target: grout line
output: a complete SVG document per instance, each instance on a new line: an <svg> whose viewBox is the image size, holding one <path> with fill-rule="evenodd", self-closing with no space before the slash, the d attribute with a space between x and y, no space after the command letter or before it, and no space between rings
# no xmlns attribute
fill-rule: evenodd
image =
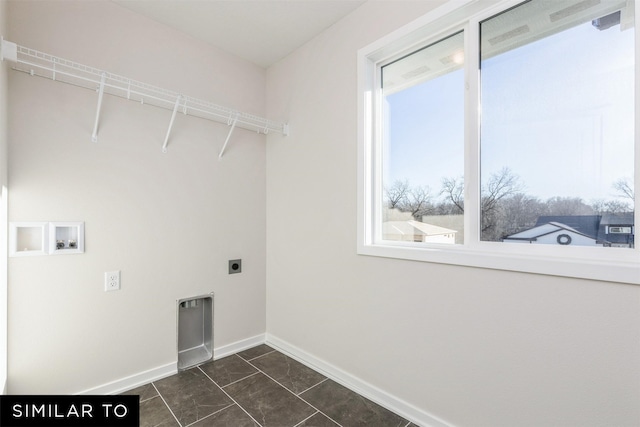
<svg viewBox="0 0 640 427"><path fill-rule="evenodd" d="M343 427L342 425L332 418L322 411L318 409L313 405L304 399L302 397L298 396L302 401L318 411L320 413L330 420L334 422L338 427Z"/></svg>
<svg viewBox="0 0 640 427"><path fill-rule="evenodd" d="M240 358L249 363L250 362L257 359L268 355L278 350L274 349L272 349L272 351L270 351L261 355L254 357L250 359L247 359L237 354ZM269 348L271 348L270 346Z"/></svg>
<svg viewBox="0 0 640 427"><path fill-rule="evenodd" d="M259 427L263 427L261 423L256 420L253 416L228 393L223 388L247 379L260 373L276 383L298 399L303 402L316 411L308 417L292 427L298 427L304 422L316 415L320 414L335 423L337 427L342 427L342 425L322 411L300 396L330 379L329 377L303 364L303 365L324 377L324 379L297 394L285 386L280 382L251 362L278 351L276 348L271 351L251 359L246 359L236 353L234 354L258 371L245 377L237 380L222 387L215 381L199 366L195 366L226 395L233 403L186 426L183 426L169 406L166 401L153 382L149 383L154 387L158 395L180 427L187 427L229 408L235 404L255 422ZM408 420L404 427L409 427L412 422ZM145 402L156 397L155 396L145 400ZM358 393L355 393L365 399L366 399Z"/></svg>
<svg viewBox="0 0 640 427"><path fill-rule="evenodd" d="M334 422L337 426L342 427L342 425L310 403L304 399L298 394L295 393L286 387L274 378L259 368L248 361L248 363L256 369L261 373L279 385L294 396L329 419ZM310 389L326 381L328 379L325 375L325 379L321 381L317 384L309 388Z"/></svg>
<svg viewBox="0 0 640 427"><path fill-rule="evenodd" d="M197 423L205 419L221 412L235 405L236 404L232 403L227 406L212 413L202 418L198 419L191 423L184 427L188 427Z"/></svg>
<svg viewBox="0 0 640 427"><path fill-rule="evenodd" d="M152 381L152 385L156 390L156 391L163 402L167 408L178 424L178 425L182 427L182 425L166 401L153 382Z"/></svg>
<svg viewBox="0 0 640 427"><path fill-rule="evenodd" d="M337 384L346 388L362 399L373 403L407 421L407 423L404 427L409 427L413 422L397 412L375 401L352 388L345 385L340 381L339 381L332 375L323 370L316 369L309 364L305 363L297 357L278 347L275 350L281 353L288 358L298 362L315 372L316 372L325 377L325 380L320 382L306 390L300 393L301 394L305 393L317 386L321 384L327 380L331 380ZM326 414L321 411L318 411L341 427L340 423L334 420ZM302 397L298 396L306 403L313 407L310 403L303 399Z"/></svg>
<svg viewBox="0 0 640 427"><path fill-rule="evenodd" d="M300 395L307 392L308 391L314 388L328 380L330 379L328 377L324 377L326 378L324 379L316 384L315 384L303 391L297 394Z"/></svg>
<svg viewBox="0 0 640 427"><path fill-rule="evenodd" d="M250 374L243 378L237 380L225 385L226 386L220 386L218 385L220 388L224 388L231 385L239 382L249 378L256 375L261 372L253 372L255 373ZM217 383L215 384L217 385ZM205 374L206 376L206 373Z"/></svg>
<svg viewBox="0 0 640 427"><path fill-rule="evenodd" d="M202 373L218 387L219 387L224 394L230 399L244 412L260 427L263 427L253 416L244 409L242 405L240 405L230 394L225 391L223 387L221 387L205 372L199 367L198 368ZM245 377L245 379L250 377L251 375L249 377Z"/></svg>
<svg viewBox="0 0 640 427"><path fill-rule="evenodd" d="M158 396L160 394L157 394L157 395L149 397L143 400L141 399L139 403L142 403L150 400ZM157 388L156 391L157 393ZM151 385L150 383L149 385ZM155 387L154 388L155 390Z"/></svg>
<svg viewBox="0 0 640 427"><path fill-rule="evenodd" d="M308 417L304 419L292 427L297 427L311 418L320 413L321 412L317 411Z"/></svg>

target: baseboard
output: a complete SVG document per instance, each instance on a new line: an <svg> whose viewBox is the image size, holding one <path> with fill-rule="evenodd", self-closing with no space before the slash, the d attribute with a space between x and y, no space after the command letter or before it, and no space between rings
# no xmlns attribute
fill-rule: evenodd
<svg viewBox="0 0 640 427"><path fill-rule="evenodd" d="M76 394L83 395L113 395L121 393L177 373L177 362L173 362L168 364L161 366L126 377L89 389L82 391Z"/></svg>
<svg viewBox="0 0 640 427"><path fill-rule="evenodd" d="M310 354L270 334L262 334L245 339L226 345L214 349L214 359L219 359L261 344L265 343L333 380L384 407L423 427L451 427L445 422L402 400ZM109 395L118 394L177 373L177 361L117 380L77 393L81 395Z"/></svg>
<svg viewBox="0 0 640 427"><path fill-rule="evenodd" d="M265 334L261 334L243 340L237 341L233 343L220 347L214 349L214 360L216 360L236 353L256 346L265 343Z"/></svg>
<svg viewBox="0 0 640 427"><path fill-rule="evenodd" d="M83 395L115 395L169 376L177 373L177 361L168 364L113 381L93 388L82 391L76 394ZM247 349L265 343L265 334L261 334L256 336L245 339L223 346L214 349L214 359L219 359L224 357Z"/></svg>
<svg viewBox="0 0 640 427"><path fill-rule="evenodd" d="M270 334L266 334L266 344L276 349L333 380L384 407L396 413L414 423L424 427L451 427L447 423L400 399L322 360Z"/></svg>

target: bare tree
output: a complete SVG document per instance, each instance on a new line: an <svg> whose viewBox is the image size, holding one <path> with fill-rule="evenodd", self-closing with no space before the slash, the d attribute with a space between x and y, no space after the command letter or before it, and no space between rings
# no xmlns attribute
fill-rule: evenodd
<svg viewBox="0 0 640 427"><path fill-rule="evenodd" d="M411 212L412 216L417 220L421 220L422 216L426 215L430 212L432 195L431 197L431 189L427 186L420 186L416 187L413 187L409 189L407 196L405 200L405 204L401 207L401 210Z"/></svg>
<svg viewBox="0 0 640 427"><path fill-rule="evenodd" d="M431 201L432 197L431 191L428 186L423 186L411 187L407 180L398 180L390 187L385 188L385 200L386 204L389 209L395 209L401 212L409 212L417 220L421 220L421 216L429 214L433 208Z"/></svg>
<svg viewBox="0 0 640 427"><path fill-rule="evenodd" d="M501 202L507 198L520 194L522 187L519 177L512 172L509 168L505 167L490 176L482 190L481 210L482 218L482 226L483 240L498 240L503 233L502 227L499 227L500 218L505 216L500 213L502 213ZM439 204L438 211L442 214L449 214L453 213L448 205L454 206L455 213L464 213L464 180L461 178L442 178L442 189L440 194L443 195L447 202ZM503 221L503 225L507 228L507 222Z"/></svg>
<svg viewBox="0 0 640 427"><path fill-rule="evenodd" d="M464 213L464 181L462 177L459 178L442 178L442 184L441 195L444 195L446 199L454 205L459 211L459 213Z"/></svg>
<svg viewBox="0 0 640 427"><path fill-rule="evenodd" d="M635 196L634 192L633 183L627 178L621 178L613 183L613 188L618 192L618 196L620 197L629 199L634 204Z"/></svg>
<svg viewBox="0 0 640 427"><path fill-rule="evenodd" d="M481 190L481 239L485 241L498 241L506 236L535 226L540 216L546 215L559 216L574 216L629 212L633 210L634 193L632 181L625 178L617 180L613 185L619 198L611 200L595 200L588 204L579 197L552 197L544 201L523 192L524 187L518 175L514 174L507 166L489 176ZM440 194L442 198L438 204L430 206L430 214L441 215L459 214L464 212L464 178L443 178Z"/></svg>
<svg viewBox="0 0 640 427"><path fill-rule="evenodd" d="M503 199L521 192L523 187L518 176L513 173L509 167L503 167L501 170L491 175L482 189L481 206L481 228L483 240L494 240L501 237L502 231L498 232L497 226L500 215L500 203Z"/></svg>
<svg viewBox="0 0 640 427"><path fill-rule="evenodd" d="M513 173L509 167L503 167L500 171L491 175L483 189L482 194L482 212L485 213L491 212L497 208L499 202L504 198L519 193L522 189L522 185L518 176Z"/></svg>
<svg viewBox="0 0 640 427"><path fill-rule="evenodd" d="M406 203L407 195L409 191L409 184L407 180L402 181L396 180L391 187L385 187L385 197L388 207L392 209L399 208Z"/></svg>
<svg viewBox="0 0 640 427"><path fill-rule="evenodd" d="M622 213L634 211L628 202L617 200L606 200L598 199L592 201L590 205L594 212L598 214L611 213Z"/></svg>
<svg viewBox="0 0 640 427"><path fill-rule="evenodd" d="M595 212L592 206L588 205L579 197L560 197L558 196L550 198L546 200L547 210L546 215L558 215L562 216L577 215L593 215Z"/></svg>
<svg viewBox="0 0 640 427"><path fill-rule="evenodd" d="M507 235L516 233L524 229L530 228L534 226L539 216L544 214L546 205L537 198L522 193L518 193L503 199L500 204L501 204L500 214L496 218L495 232L492 240L499 240Z"/></svg>

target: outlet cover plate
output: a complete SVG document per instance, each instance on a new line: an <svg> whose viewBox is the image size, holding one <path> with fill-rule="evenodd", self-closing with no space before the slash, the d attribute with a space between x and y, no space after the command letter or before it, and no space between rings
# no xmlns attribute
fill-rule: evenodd
<svg viewBox="0 0 640 427"><path fill-rule="evenodd" d="M105 292L111 291L115 291L120 290L120 271L111 271L104 273L104 280Z"/></svg>
<svg viewBox="0 0 640 427"><path fill-rule="evenodd" d="M241 273L242 271L242 261L241 259L238 259L234 260L229 260L229 274L234 274Z"/></svg>

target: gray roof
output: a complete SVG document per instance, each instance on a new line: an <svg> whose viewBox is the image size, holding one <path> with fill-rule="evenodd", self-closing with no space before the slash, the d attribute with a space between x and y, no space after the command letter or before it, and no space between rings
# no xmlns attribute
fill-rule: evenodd
<svg viewBox="0 0 640 427"><path fill-rule="evenodd" d="M537 238L563 230L580 235L582 235L595 240L595 237L587 235L573 228L561 223L555 222L549 222L537 226L505 237L503 240L513 240L536 241Z"/></svg>
<svg viewBox="0 0 640 427"><path fill-rule="evenodd" d="M634 224L634 212L627 212L625 213L607 213L603 214L600 224L604 225L629 226Z"/></svg>
<svg viewBox="0 0 640 427"><path fill-rule="evenodd" d="M601 221L601 215L556 215L554 216L540 216L537 221L536 226L554 222L563 224L579 232L580 233L595 239L598 234L599 228Z"/></svg>
<svg viewBox="0 0 640 427"><path fill-rule="evenodd" d="M565 225L604 244L628 244L633 243L633 231L631 234L617 233L612 233L606 234L607 226L634 226L634 212L628 212L626 213L606 213L602 215L586 215L564 216L540 216L537 221L536 226L553 223L560 223Z"/></svg>

